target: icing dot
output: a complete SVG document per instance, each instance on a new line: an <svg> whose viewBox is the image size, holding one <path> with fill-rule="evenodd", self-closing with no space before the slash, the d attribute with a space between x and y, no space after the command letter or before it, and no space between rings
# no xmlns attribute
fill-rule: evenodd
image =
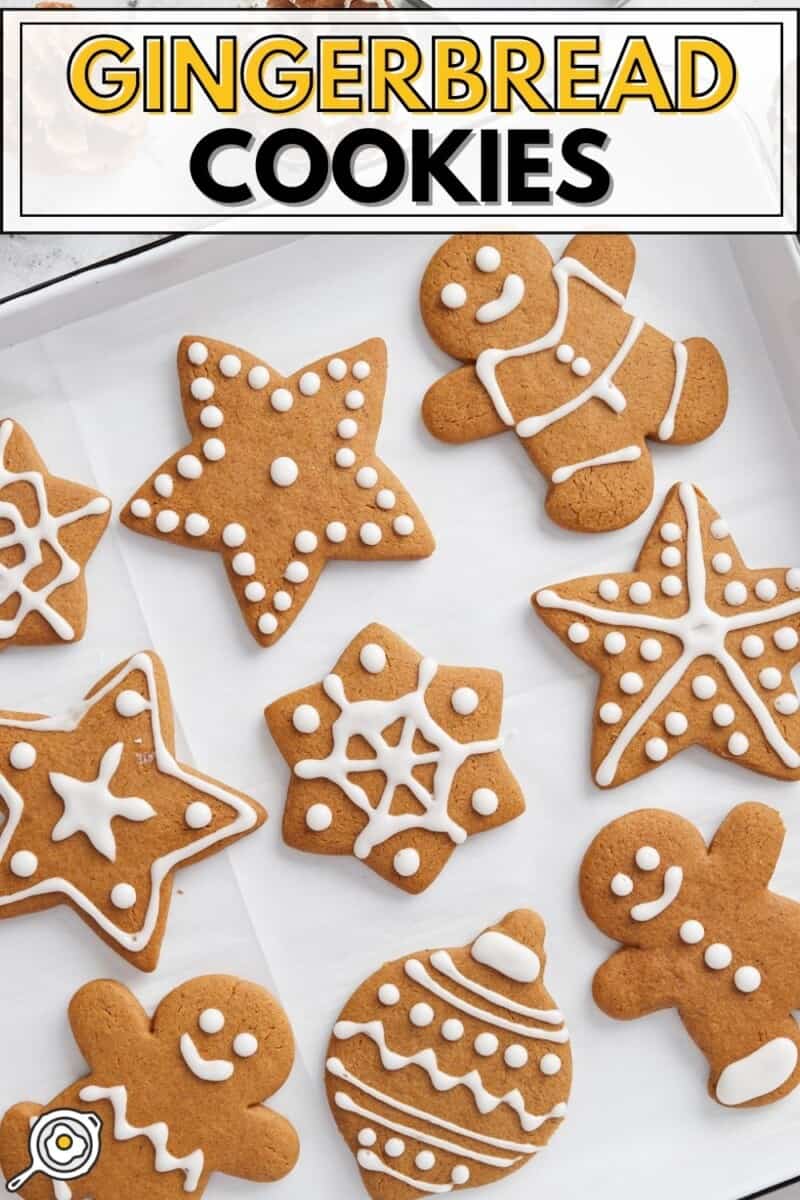
<svg viewBox="0 0 800 1200"><path fill-rule="evenodd" d="M571 361L571 369L576 376L583 377L589 374L591 370L591 364L584 356L578 356Z"/></svg>
<svg viewBox="0 0 800 1200"><path fill-rule="evenodd" d="M688 725L688 720L683 713L676 711L672 711L665 717L665 728L668 734L672 736L681 736L687 731Z"/></svg>
<svg viewBox="0 0 800 1200"><path fill-rule="evenodd" d="M218 428L223 424L224 418L222 410L218 407L214 405L209 405L204 407L200 414L200 421L203 426L210 429Z"/></svg>
<svg viewBox="0 0 800 1200"><path fill-rule="evenodd" d="M376 496L376 503L382 510L390 510L394 507L396 500L394 492L389 489L381 489Z"/></svg>
<svg viewBox="0 0 800 1200"><path fill-rule="evenodd" d="M262 365L256 365L250 368L247 378L248 384L252 390L261 390L266 386L269 381L269 373L266 367Z"/></svg>
<svg viewBox="0 0 800 1200"><path fill-rule="evenodd" d="M22 878L27 878L31 876L36 872L38 865L38 860L35 854L27 850L19 850L12 857L10 861L10 869L13 874Z"/></svg>
<svg viewBox="0 0 800 1200"><path fill-rule="evenodd" d="M364 1147L371 1147L377 1142L377 1135L373 1129L364 1127L357 1135L359 1144Z"/></svg>
<svg viewBox="0 0 800 1200"><path fill-rule="evenodd" d="M729 528L727 522L721 518L717 518L711 523L710 530L712 535L716 540L721 540L729 536Z"/></svg>
<svg viewBox="0 0 800 1200"><path fill-rule="evenodd" d="M644 686L642 678L638 673L632 672L626 672L621 677L619 683L620 689L625 693L631 695L637 694Z"/></svg>
<svg viewBox="0 0 800 1200"><path fill-rule="evenodd" d="M570 641L576 644L584 643L590 638L589 630L587 626L580 622L574 622L569 626L568 635Z"/></svg>
<svg viewBox="0 0 800 1200"><path fill-rule="evenodd" d="M667 757L668 751L667 743L661 737L654 737L647 740L645 747L646 756L652 761L657 762L661 762Z"/></svg>
<svg viewBox="0 0 800 1200"><path fill-rule="evenodd" d="M359 409L365 404L365 398L363 392L358 389L352 389L345 395L345 405L349 410L354 411Z"/></svg>
<svg viewBox="0 0 800 1200"><path fill-rule="evenodd" d="M151 506L144 498L136 498L131 504L131 512L133 516L140 518L148 518L151 514Z"/></svg>
<svg viewBox="0 0 800 1200"><path fill-rule="evenodd" d="M459 1164L452 1169L451 1176L452 1182L457 1185L462 1185L468 1182L470 1175L469 1168L465 1165Z"/></svg>
<svg viewBox="0 0 800 1200"><path fill-rule="evenodd" d="M762 670L759 674L759 680L762 686L768 690L775 690L781 685L782 679L782 673L776 668L770 667Z"/></svg>
<svg viewBox="0 0 800 1200"><path fill-rule="evenodd" d="M782 627L773 633L773 640L777 648L783 651L789 651L796 648L800 639L797 632L793 629L789 627Z"/></svg>
<svg viewBox="0 0 800 1200"><path fill-rule="evenodd" d="M353 466L356 460L356 456L353 450L348 447L344 447L337 450L335 456L336 465L342 468L349 468Z"/></svg>
<svg viewBox="0 0 800 1200"><path fill-rule="evenodd" d="M626 648L626 638L622 633L614 631L607 634L604 639L604 647L607 653L614 655L621 653Z"/></svg>
<svg viewBox="0 0 800 1200"><path fill-rule="evenodd" d="M712 715L713 721L717 726L724 727L731 725L735 718L735 712L730 704L722 703L715 706Z"/></svg>
<svg viewBox="0 0 800 1200"><path fill-rule="evenodd" d="M396 1158L402 1156L405 1150L405 1143L399 1138L389 1138L384 1146L384 1151L388 1157Z"/></svg>
<svg viewBox="0 0 800 1200"><path fill-rule="evenodd" d="M214 394L214 385L212 381L205 377L198 377L193 380L190 386L191 395L198 401L204 402L210 399Z"/></svg>
<svg viewBox="0 0 800 1200"><path fill-rule="evenodd" d="M266 593L266 589L263 584L258 581L249 581L245 587L244 592L246 599L252 603L259 602L265 598Z"/></svg>
<svg viewBox="0 0 800 1200"><path fill-rule="evenodd" d="M173 491L174 485L173 481L170 475L165 473L161 473L154 479L154 489L159 495L165 498L171 497Z"/></svg>
<svg viewBox="0 0 800 1200"><path fill-rule="evenodd" d="M418 1169L422 1171L428 1171L434 1166L436 1161L435 1156L430 1150L423 1150L418 1153L415 1159L415 1164Z"/></svg>
<svg viewBox="0 0 800 1200"><path fill-rule="evenodd" d="M706 948L704 955L704 960L707 966L714 970L719 970L727 968L730 964L732 960L732 952L730 948L723 943L713 943Z"/></svg>
<svg viewBox="0 0 800 1200"><path fill-rule="evenodd" d="M414 523L412 518L408 515L403 514L394 518L393 523L393 528L396 534L400 536L407 536L414 532Z"/></svg>
<svg viewBox="0 0 800 1200"><path fill-rule="evenodd" d="M456 713L463 716L470 715L478 708L479 698L475 690L469 687L458 687L451 693L451 706Z"/></svg>
<svg viewBox="0 0 800 1200"><path fill-rule="evenodd" d="M464 1034L464 1025L460 1020L453 1018L449 1018L443 1022L441 1029L442 1036L448 1041L453 1042L460 1040Z"/></svg>
<svg viewBox="0 0 800 1200"><path fill-rule="evenodd" d="M293 407L293 394L287 389L282 387L274 390L270 396L270 403L273 409L278 412L287 412Z"/></svg>
<svg viewBox="0 0 800 1200"><path fill-rule="evenodd" d="M497 795L491 788L481 787L474 790L471 797L471 805L473 810L478 814L482 816L489 816L494 814L498 810L499 802Z"/></svg>
<svg viewBox="0 0 800 1200"><path fill-rule="evenodd" d="M784 693L776 698L774 704L777 711L782 715L787 716L794 715L800 707L800 699L795 695L791 693Z"/></svg>
<svg viewBox="0 0 800 1200"><path fill-rule="evenodd" d="M254 574L255 570L255 560L253 555L248 552L239 552L233 557L231 565L234 572L240 576L246 576Z"/></svg>
<svg viewBox="0 0 800 1200"><path fill-rule="evenodd" d="M740 581L732 581L725 586L724 593L725 601L732 606L740 606L746 602L747 596L747 590L745 585Z"/></svg>
<svg viewBox="0 0 800 1200"><path fill-rule="evenodd" d="M660 587L664 595L671 597L675 597L681 594L683 587L681 579L677 576L672 574L664 577L661 581Z"/></svg>
<svg viewBox="0 0 800 1200"><path fill-rule="evenodd" d="M299 472L297 464L291 457L285 456L280 456L271 462L270 471L270 477L273 483L282 487L287 487L292 485L297 480Z"/></svg>
<svg viewBox="0 0 800 1200"><path fill-rule="evenodd" d="M744 637L741 644L742 653L747 657L753 659L758 657L763 654L765 647L762 639L756 635L751 634Z"/></svg>
<svg viewBox="0 0 800 1200"><path fill-rule="evenodd" d="M512 1069L521 1069L528 1063L528 1053L524 1046L515 1043L508 1046L505 1050L503 1055L505 1064Z"/></svg>
<svg viewBox="0 0 800 1200"><path fill-rule="evenodd" d="M113 906L121 910L126 910L131 908L136 904L137 894L135 889L132 885L125 883L119 883L114 886L110 893L110 899Z"/></svg>
<svg viewBox="0 0 800 1200"><path fill-rule="evenodd" d="M332 812L329 806L323 803L315 803L310 806L305 815L305 820L307 828L314 832L321 832L329 828L332 823L333 817Z"/></svg>
<svg viewBox="0 0 800 1200"><path fill-rule="evenodd" d="M633 890L633 880L626 874L622 873L618 873L613 876L610 885L610 889L613 894L619 897L624 897L630 895Z"/></svg>
<svg viewBox="0 0 800 1200"><path fill-rule="evenodd" d="M208 357L208 349L203 343L196 341L190 344L187 350L187 359L194 365L203 365L206 361Z"/></svg>
<svg viewBox="0 0 800 1200"><path fill-rule="evenodd" d="M258 630L265 635L270 635L274 633L278 624L277 619L272 613L266 612L260 615L257 622Z"/></svg>
<svg viewBox="0 0 800 1200"><path fill-rule="evenodd" d="M721 552L714 555L711 561L714 571L720 574L726 574L732 569L732 557L727 553Z"/></svg>
<svg viewBox="0 0 800 1200"><path fill-rule="evenodd" d="M352 373L354 378L360 381L362 381L367 378L370 374L371 369L369 364L363 360L359 360L352 366Z"/></svg>
<svg viewBox="0 0 800 1200"><path fill-rule="evenodd" d="M326 368L328 376L336 381L340 381L344 378L347 371L347 366L344 360L337 357L329 361Z"/></svg>
<svg viewBox="0 0 800 1200"><path fill-rule="evenodd" d="M393 862L394 869L399 876L404 877L409 877L415 875L419 869L420 865L420 856L416 849L410 847L406 847L397 852L394 857Z"/></svg>
<svg viewBox="0 0 800 1200"><path fill-rule="evenodd" d="M608 602L612 602L619 598L619 586L613 579L603 579L598 586L598 593L601 598Z"/></svg>
<svg viewBox="0 0 800 1200"><path fill-rule="evenodd" d="M641 605L648 603L652 597L652 592L650 586L644 581L638 580L631 585L628 592L629 598L634 604Z"/></svg>
<svg viewBox="0 0 800 1200"><path fill-rule="evenodd" d="M27 742L21 741L14 744L11 749L9 755L9 761L11 766L17 770L26 770L31 768L37 760L37 753L35 747Z"/></svg>
<svg viewBox="0 0 800 1200"><path fill-rule="evenodd" d="M428 1026L433 1022L434 1016L434 1010L428 1003L416 1003L411 1009L409 1013L409 1021L416 1027L424 1028Z"/></svg>
<svg viewBox="0 0 800 1200"><path fill-rule="evenodd" d="M200 1013L198 1020L198 1025L201 1031L208 1035L213 1035L218 1033L224 1028L225 1022L225 1018L222 1012L215 1008L209 1008Z"/></svg>
<svg viewBox="0 0 800 1200"><path fill-rule="evenodd" d="M615 724L621 720L622 714L622 710L620 706L613 702L606 702L600 707L599 714L600 720L605 724Z"/></svg>
<svg viewBox="0 0 800 1200"><path fill-rule="evenodd" d="M556 357L559 362L563 364L568 364L572 362L575 357L575 353L574 349L571 345L563 343L556 348Z"/></svg>
<svg viewBox="0 0 800 1200"><path fill-rule="evenodd" d="M707 700L711 698L716 694L717 688L716 682L708 675L702 674L695 677L692 681L692 692L698 699Z"/></svg>
<svg viewBox="0 0 800 1200"><path fill-rule="evenodd" d="M764 578L755 583L755 593L758 599L767 602L773 600L777 594L778 589L776 584L772 579Z"/></svg>
<svg viewBox="0 0 800 1200"><path fill-rule="evenodd" d="M702 941L705 935L705 931L703 926L698 920L690 919L683 922L679 930L679 937L685 944L692 945L696 944Z"/></svg>
<svg viewBox="0 0 800 1200"><path fill-rule="evenodd" d="M649 871L657 869L661 861L661 857L657 849L651 846L642 846L636 851L635 860L637 867L642 870Z"/></svg>
<svg viewBox="0 0 800 1200"><path fill-rule="evenodd" d="M548 1076L556 1075L561 1069L562 1064L560 1057L556 1054L551 1052L546 1054L539 1060L539 1067L542 1073Z"/></svg>
<svg viewBox="0 0 800 1200"><path fill-rule="evenodd" d="M202 801L194 801L187 806L184 813L184 820L187 827L195 830L205 828L212 822L212 812L210 806L206 803Z"/></svg>
<svg viewBox="0 0 800 1200"><path fill-rule="evenodd" d="M346 537L346 526L341 522L335 521L328 524L326 528L326 536L328 540L334 543L340 543L344 541Z"/></svg>
<svg viewBox="0 0 800 1200"><path fill-rule="evenodd" d="M382 672L386 666L387 662L387 657L384 649L379 645L375 643L369 643L362 646L359 656L359 660L362 667L368 672L372 674L376 674Z"/></svg>
<svg viewBox="0 0 800 1200"><path fill-rule="evenodd" d="M786 572L785 581L790 590L795 591L800 591L800 567L793 567Z"/></svg>
<svg viewBox="0 0 800 1200"><path fill-rule="evenodd" d="M382 532L379 526L373 522L366 522L360 526L359 534L359 538L365 545L372 546L377 545L382 539Z"/></svg>
<svg viewBox="0 0 800 1200"><path fill-rule="evenodd" d="M337 432L339 437L349 440L356 436L358 429L358 424L353 418L344 418L337 424Z"/></svg>
<svg viewBox="0 0 800 1200"><path fill-rule="evenodd" d="M297 551L301 553L311 553L317 548L318 542L317 536L311 531L307 530L301 530L296 536L294 540L294 544Z"/></svg>
<svg viewBox="0 0 800 1200"><path fill-rule="evenodd" d="M203 445L203 452L205 457L210 461L220 461L225 455L225 446L223 441L218 438L214 437L206 440Z"/></svg>
<svg viewBox="0 0 800 1200"><path fill-rule="evenodd" d="M366 489L374 487L377 482L378 476L377 472L373 467L367 466L359 469L356 475L356 482L359 487Z"/></svg>
<svg viewBox="0 0 800 1200"><path fill-rule="evenodd" d="M645 638L640 645L640 655L646 661L651 662L658 661L661 657L663 652L661 643L656 638Z"/></svg>
<svg viewBox="0 0 800 1200"><path fill-rule="evenodd" d="M178 526L180 522L178 514L174 510L168 509L164 509L157 514L155 523L157 528L160 532L167 533L173 532Z"/></svg>
<svg viewBox="0 0 800 1200"><path fill-rule="evenodd" d="M292 605L292 596L287 592L283 590L279 590L274 594L272 602L275 609L280 612L288 611Z"/></svg>
<svg viewBox="0 0 800 1200"><path fill-rule="evenodd" d="M663 540L671 543L681 539L681 529L675 522L667 522L660 528L660 535Z"/></svg>
<svg viewBox="0 0 800 1200"><path fill-rule="evenodd" d="M284 572L284 578L293 583L298 584L307 580L309 573L308 567L302 562L296 560L289 563Z"/></svg>
<svg viewBox="0 0 800 1200"><path fill-rule="evenodd" d="M239 374L241 370L241 361L238 356L231 354L226 354L219 360L219 369L222 374L228 378L232 378Z"/></svg>
<svg viewBox="0 0 800 1200"><path fill-rule="evenodd" d="M241 546L246 539L246 532L243 526L238 523L230 523L224 526L222 533L222 538L225 545L231 548L235 548Z"/></svg>
<svg viewBox="0 0 800 1200"><path fill-rule="evenodd" d="M473 1044L476 1052L483 1057L488 1057L494 1054L498 1050L499 1044L498 1038L494 1034L483 1032L476 1037Z"/></svg>
<svg viewBox="0 0 800 1200"><path fill-rule="evenodd" d="M238 1057L245 1058L251 1057L258 1051L258 1042L254 1035L248 1032L241 1032L234 1038L232 1047L234 1052Z"/></svg>
<svg viewBox="0 0 800 1200"><path fill-rule="evenodd" d="M321 381L319 375L314 372L305 372L300 378L298 385L300 392L306 396L314 396L319 392L321 385Z"/></svg>
<svg viewBox="0 0 800 1200"><path fill-rule="evenodd" d="M148 702L140 693L132 689L126 689L119 693L115 700L115 708L119 715L128 718L136 716L142 713L145 709L149 707ZM12 765L16 765L13 761L12 757Z"/></svg>
<svg viewBox="0 0 800 1200"><path fill-rule="evenodd" d="M749 741L745 734L738 732L734 732L731 736L728 742L728 749L731 754L738 757L745 754L749 748Z"/></svg>
<svg viewBox="0 0 800 1200"><path fill-rule="evenodd" d="M210 524L209 520L203 515L196 513L189 513L185 519L184 523L184 527L187 533L191 536L201 536L208 532Z"/></svg>
<svg viewBox="0 0 800 1200"><path fill-rule="evenodd" d="M681 552L676 546L666 546L661 553L661 562L665 567L674 568L681 564L682 558Z"/></svg>
<svg viewBox="0 0 800 1200"><path fill-rule="evenodd" d="M465 289L462 285L452 282L445 285L441 290L440 296L443 304L449 309L454 310L463 307L467 299L467 294Z"/></svg>
<svg viewBox="0 0 800 1200"><path fill-rule="evenodd" d="M761 975L759 971L756 967L749 965L740 966L735 972L734 977L734 983L737 989L744 993L751 993L757 990L761 983Z"/></svg>
<svg viewBox="0 0 800 1200"><path fill-rule="evenodd" d="M501 256L500 252L496 247L489 245L484 245L478 249L475 258L475 264L479 270L485 273L490 273L495 271L499 268L501 261Z"/></svg>
<svg viewBox="0 0 800 1200"><path fill-rule="evenodd" d="M320 715L318 711L314 706L305 703L297 706L294 711L292 717L292 722L295 729L299 732L305 734L310 734L316 732L320 725L321 721Z"/></svg>
<svg viewBox="0 0 800 1200"><path fill-rule="evenodd" d="M389 983L381 985L378 990L378 999L381 1004L388 1007L396 1005L399 1001L400 997L400 992L396 985Z"/></svg>

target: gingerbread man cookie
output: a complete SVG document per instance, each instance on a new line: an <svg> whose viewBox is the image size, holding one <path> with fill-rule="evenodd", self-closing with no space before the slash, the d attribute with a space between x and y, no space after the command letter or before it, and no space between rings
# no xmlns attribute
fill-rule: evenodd
<svg viewBox="0 0 800 1200"><path fill-rule="evenodd" d="M280 1179L293 1169L299 1152L297 1134L287 1119L262 1105L287 1080L294 1058L293 1036L287 1017L275 999L262 986L223 975L196 978L175 989L159 1004L152 1022L128 988L111 980L97 980L82 987L72 999L68 1013L73 1034L90 1072L44 1106L27 1102L10 1108L0 1126L0 1165L8 1181L27 1171L31 1133L70 1110L102 1122L99 1153L88 1172L67 1182L57 1176L82 1149L81 1129L67 1128L50 1145L44 1138L45 1162L55 1166L52 1179L41 1173L29 1176L19 1195L32 1200L119 1200L120 1196L135 1195L138 1200L177 1200L184 1196L202 1197L212 1172L222 1172L260 1183Z"/></svg>
<svg viewBox="0 0 800 1200"><path fill-rule="evenodd" d="M587 914L601 931L624 945L594 975L594 1000L605 1013L619 1019L631 1019L675 1006L686 1029L710 1063L709 1094L724 1106L766 1105L787 1094L799 1083L800 1027L790 1013L800 1007L800 904L768 890L786 831L778 812L762 804L749 803L736 806L720 825L708 850L699 831L684 818L659 810L641 810L614 821L597 835L583 861L580 877L581 898Z"/></svg>
<svg viewBox="0 0 800 1200"><path fill-rule="evenodd" d="M524 812L524 797L501 753L502 678L498 672L474 668L440 667L432 658L424 657L386 627L376 624L364 628L343 652L332 672L321 682L278 699L264 710L270 731L292 771L283 828L285 841L298 849L327 854L353 854L386 879L409 892L420 893L437 877L456 846L472 834L498 827Z"/></svg>
<svg viewBox="0 0 800 1200"><path fill-rule="evenodd" d="M0 420L0 649L10 644L41 644L76 641L84 635L87 610L87 594L83 570L108 524L111 508L108 498L91 488L49 474L30 437L18 423L9 419Z"/></svg>
<svg viewBox="0 0 800 1200"><path fill-rule="evenodd" d="M720 756L776 778L800 780L800 702L790 674L800 660L800 567L753 570L745 565L727 525L698 488L684 482L672 488L646 540L633 572L582 578L540 590L532 597L535 611L568 647L600 673L592 761L595 781L602 787L619 785L655 767L696 742Z"/></svg>
<svg viewBox="0 0 800 1200"><path fill-rule="evenodd" d="M366 1190L376 1200L403 1200L491 1183L523 1166L541 1151L564 1119L571 1081L571 1056L567 1026L544 984L544 925L538 914L524 908L511 913L464 948L421 952L384 965L354 992L334 1026L327 1063L327 1092L334 1119L357 1161Z"/></svg>
<svg viewBox="0 0 800 1200"><path fill-rule="evenodd" d="M134 531L221 554L248 628L261 645L272 645L288 629L311 594L323 565L330 559L382 560L423 558L433 553L434 539L411 496L375 452L386 381L386 345L378 338L315 362L287 377L247 352L218 341L185 337L179 345L178 366L184 411L192 441L160 466L126 506L121 520Z"/></svg>
<svg viewBox="0 0 800 1200"><path fill-rule="evenodd" d="M158 657L145 651L117 666L95 685L84 701L56 718L9 712L0 714L0 797L7 819L0 829L0 918L9 918L66 902L116 951L142 970L154 970L163 941L175 868L207 856L263 824L267 814L251 799L178 762L174 755L174 726L166 675Z"/></svg>
<svg viewBox="0 0 800 1200"><path fill-rule="evenodd" d="M627 235L576 235L555 265L546 247L536 237L523 235L455 235L432 258L421 285L421 313L434 342L465 365L436 381L425 397L423 413L430 432L447 442L464 442L515 429L528 454L548 482L546 509L552 519L567 528L590 532L620 528L643 513L653 496L653 469L646 437L662 443L692 443L707 437L720 425L727 407L726 369L715 347L702 337L677 342L623 309L634 271L635 249Z"/></svg>

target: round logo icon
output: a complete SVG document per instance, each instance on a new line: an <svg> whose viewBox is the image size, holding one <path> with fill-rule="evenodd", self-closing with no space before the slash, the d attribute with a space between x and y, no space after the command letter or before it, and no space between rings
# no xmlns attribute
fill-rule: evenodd
<svg viewBox="0 0 800 1200"><path fill-rule="evenodd" d="M24 1170L9 1181L6 1186L9 1192L17 1192L34 1174L43 1173L51 1179L64 1181L78 1178L88 1173L100 1155L102 1122L98 1114L68 1109L57 1109L42 1114L32 1126L29 1137L30 1164Z"/></svg>

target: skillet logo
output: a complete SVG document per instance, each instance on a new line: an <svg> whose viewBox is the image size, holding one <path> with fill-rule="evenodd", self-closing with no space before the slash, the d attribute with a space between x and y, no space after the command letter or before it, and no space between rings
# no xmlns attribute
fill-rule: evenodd
<svg viewBox="0 0 800 1200"><path fill-rule="evenodd" d="M57 1182L73 1180L88 1174L97 1161L101 1150L102 1119L95 1113L62 1108L45 1113L36 1119L31 1128L28 1142L30 1163L24 1170L7 1182L7 1191L13 1193L18 1191L35 1175L40 1173Z"/></svg>

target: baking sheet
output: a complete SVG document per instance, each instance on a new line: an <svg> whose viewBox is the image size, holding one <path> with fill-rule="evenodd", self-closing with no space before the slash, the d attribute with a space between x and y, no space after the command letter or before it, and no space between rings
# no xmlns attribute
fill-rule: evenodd
<svg viewBox="0 0 800 1200"><path fill-rule="evenodd" d="M800 562L798 433L791 417L792 377L776 373L742 277L730 238L643 236L629 306L677 338L703 333L718 343L729 364L732 408L721 432L700 447L654 449L658 488L652 509L630 529L596 538L561 532L543 516L544 485L512 436L459 448L436 443L420 424L419 400L429 383L453 364L425 336L415 307L419 277L438 238L304 238L166 288L163 261L151 295L1 353L5 413L25 423L52 469L102 487L118 507L153 466L186 440L174 371L175 341L187 331L239 342L287 371L379 333L390 345L390 379L378 451L412 490L440 541L436 555L421 564L329 564L297 625L272 650L260 650L245 631L219 559L137 537L114 522L89 565L90 617L86 639L76 647L5 652L2 706L47 710L82 692L104 669L141 646L153 645L166 660L186 753L193 762L266 802L272 816L265 829L214 860L182 872L159 970L149 979L123 964L64 909L3 923L0 1010L16 1032L4 1047L0 1108L25 1097L46 1100L81 1069L63 1014L71 992L92 976L115 975L152 1003L180 979L213 969L240 972L274 987L291 1016L299 1044L296 1071L274 1103L297 1124L303 1144L300 1167L268 1192L276 1200L354 1200L360 1189L356 1168L327 1113L322 1084L324 1052L331 1025L351 991L384 960L422 947L463 943L514 906L533 905L548 926L548 984L571 1025L576 1074L568 1119L538 1161L491 1189L497 1200L633 1197L729 1200L799 1173L800 1092L764 1109L730 1113L705 1094L706 1065L671 1011L630 1023L612 1023L590 1001L591 974L613 947L583 916L575 891L578 865L589 840L606 821L644 804L668 807L689 817L709 836L734 803L758 798L779 807L790 830L774 886L800 897L800 796L797 785L772 782L694 749L637 783L603 794L590 783L588 762L594 678L533 616L528 595L537 586L582 574L631 566L664 492L678 477L697 481L729 520L746 559L766 565ZM370 620L383 621L441 663L492 665L505 673L507 757L527 793L529 811L516 823L467 842L427 893L414 899L392 888L353 860L302 855L283 846L279 829L288 772L264 727L261 710L271 699L325 674L352 635ZM207 1189L210 1200L253 1195L252 1186L220 1176Z"/></svg>

